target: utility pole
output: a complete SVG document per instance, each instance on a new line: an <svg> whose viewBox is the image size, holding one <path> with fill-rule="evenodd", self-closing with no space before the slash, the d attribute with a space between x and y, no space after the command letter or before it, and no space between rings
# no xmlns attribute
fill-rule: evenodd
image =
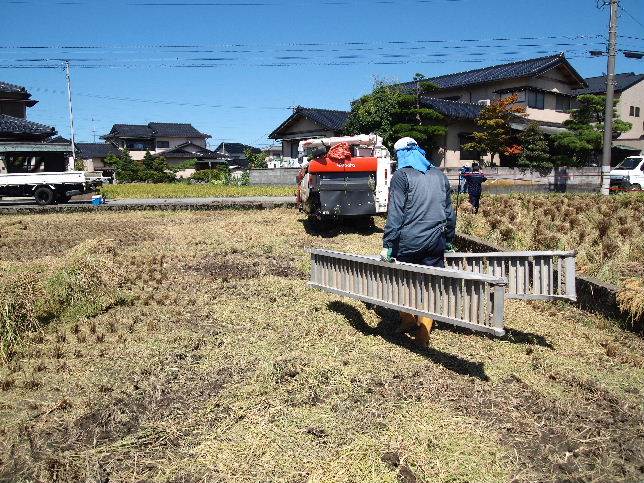
<svg viewBox="0 0 644 483"><path fill-rule="evenodd" d="M609 36L607 74L606 82L607 82L605 111L604 122L604 133L602 163L602 184L601 193L604 195L609 195L610 189L610 180L612 140L614 99L615 76L617 28L619 0L610 0L610 13Z"/></svg>
<svg viewBox="0 0 644 483"><path fill-rule="evenodd" d="M70 66L69 61L65 61L66 73L67 86L68 100L69 112L70 122L71 140L72 156L74 163L74 168L76 163L75 142L75 136L72 104L71 89Z"/></svg>

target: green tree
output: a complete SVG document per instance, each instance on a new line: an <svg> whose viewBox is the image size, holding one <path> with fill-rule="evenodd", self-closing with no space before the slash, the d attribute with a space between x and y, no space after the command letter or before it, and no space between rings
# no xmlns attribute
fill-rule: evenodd
<svg viewBox="0 0 644 483"><path fill-rule="evenodd" d="M119 182L133 182L140 181L141 175L141 165L133 160L127 150L124 150L120 156L113 155L111 154L106 157L105 165L113 167L115 170L116 180Z"/></svg>
<svg viewBox="0 0 644 483"><path fill-rule="evenodd" d="M132 159L127 149L120 156L110 155L106 158L105 165L114 167L117 181L120 182L151 182L158 183L171 182L175 180L174 174L165 160L165 158L157 158L147 152L142 161L136 161Z"/></svg>
<svg viewBox="0 0 644 483"><path fill-rule="evenodd" d="M603 146L603 137L605 110L605 96L587 94L577 96L578 108L571 111L570 119L564 122L567 131L554 136L555 146L570 157L574 165L583 165L597 158ZM632 125L620 119L614 108L613 113L613 137L631 129Z"/></svg>
<svg viewBox="0 0 644 483"><path fill-rule="evenodd" d="M165 183L175 181L175 175L164 157L157 157L148 152L147 151L142 161L141 177L140 181L156 183Z"/></svg>
<svg viewBox="0 0 644 483"><path fill-rule="evenodd" d="M268 167L266 159L268 157L268 153L264 152L260 152L258 153L247 147L244 151L244 156L249 162L249 166L254 169L262 169Z"/></svg>
<svg viewBox="0 0 644 483"><path fill-rule="evenodd" d="M520 139L522 147L522 151L518 158L518 165L522 167L533 168L546 168L553 167L554 164L546 137L540 129L538 123L534 122L530 122L525 131L522 132Z"/></svg>
<svg viewBox="0 0 644 483"><path fill-rule="evenodd" d="M447 130L443 122L443 116L433 109L423 106L422 97L436 89L436 85L424 80L423 75L417 74L414 79L414 83L408 91L402 89L398 86L386 84L380 81L376 83L372 92L354 102L345 129L346 133L351 135L358 134L376 133L382 137L385 145L391 149L398 138L409 136L414 138L422 146L429 150L436 145L436 137L446 134Z"/></svg>
<svg viewBox="0 0 644 483"><path fill-rule="evenodd" d="M472 141L464 145L463 149L489 154L493 160L496 155L516 153L518 149L513 140L512 130L510 126L510 122L512 118L525 112L525 107L516 104L518 97L517 95L512 95L505 98L492 101L489 106L484 106L476 120L477 129L472 135Z"/></svg>

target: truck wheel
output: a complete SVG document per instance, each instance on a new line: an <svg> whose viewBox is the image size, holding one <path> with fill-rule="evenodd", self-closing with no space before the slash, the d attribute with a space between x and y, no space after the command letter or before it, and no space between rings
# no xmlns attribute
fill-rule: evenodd
<svg viewBox="0 0 644 483"><path fill-rule="evenodd" d="M54 192L51 188L47 187L38 187L34 192L34 197L37 204L42 206L43 205L53 204L54 202L55 196Z"/></svg>

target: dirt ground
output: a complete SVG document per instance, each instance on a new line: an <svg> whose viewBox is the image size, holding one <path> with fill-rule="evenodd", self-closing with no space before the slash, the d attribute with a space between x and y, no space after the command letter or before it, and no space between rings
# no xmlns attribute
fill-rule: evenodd
<svg viewBox="0 0 644 483"><path fill-rule="evenodd" d="M14 272L32 262L59 259L85 240L113 244L112 256L128 302L111 306L94 317L56 321L27 335L11 359L0 364L0 481L157 481L180 482L215 481L351 482L634 481L644 480L644 341L610 322L563 303L509 302L506 309L507 336L501 340L439 324L429 349L419 349L405 336L396 335L391 314L369 309L362 303L307 289L308 247L327 247L355 253L379 253L382 219L373 227L318 232L293 210L150 213L146 212L4 216L0 218L0 257Z"/></svg>

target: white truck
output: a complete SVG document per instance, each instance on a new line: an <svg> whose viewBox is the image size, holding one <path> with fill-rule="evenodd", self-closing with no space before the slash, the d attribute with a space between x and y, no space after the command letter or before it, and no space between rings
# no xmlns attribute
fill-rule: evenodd
<svg viewBox="0 0 644 483"><path fill-rule="evenodd" d="M623 161L610 171L611 188L627 190L641 191L644 186L644 156L640 155L641 156L632 156L625 159Z"/></svg>
<svg viewBox="0 0 644 483"><path fill-rule="evenodd" d="M102 185L102 178L88 178L83 171L67 171L62 172L18 173L0 174L0 197L33 197L38 205L47 205L68 202L72 196L93 192Z"/></svg>

